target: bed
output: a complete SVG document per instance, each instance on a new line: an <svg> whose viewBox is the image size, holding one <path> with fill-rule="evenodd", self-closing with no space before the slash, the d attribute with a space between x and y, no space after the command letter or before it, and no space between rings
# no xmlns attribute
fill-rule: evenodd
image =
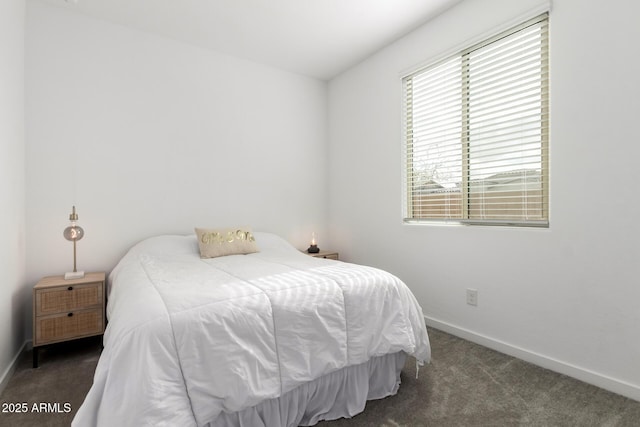
<svg viewBox="0 0 640 427"><path fill-rule="evenodd" d="M389 273L378 269L337 261L314 258L300 252L283 239L271 233L252 232L259 252L202 259L196 235L182 236L168 235L149 238L132 247L110 274L104 349L97 365L93 385L73 421L73 426L206 426L285 426L314 425L319 421L353 416L363 411L367 400L383 398L396 393L400 383L400 372L408 355L415 357L418 365L430 361L430 348L421 308L406 285Z"/></svg>

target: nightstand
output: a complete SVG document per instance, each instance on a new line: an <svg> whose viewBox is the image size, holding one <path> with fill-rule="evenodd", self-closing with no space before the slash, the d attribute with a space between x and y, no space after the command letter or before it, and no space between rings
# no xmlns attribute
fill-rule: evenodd
<svg viewBox="0 0 640 427"><path fill-rule="evenodd" d="M84 278L67 280L62 276L43 277L33 288L33 367L38 368L38 351L40 346L103 334L105 327L105 272L100 272L86 274Z"/></svg>
<svg viewBox="0 0 640 427"><path fill-rule="evenodd" d="M302 252L308 255L311 256L318 258L331 259L335 260L339 260L339 254L338 252L328 251L321 251L317 253L308 253L306 250Z"/></svg>

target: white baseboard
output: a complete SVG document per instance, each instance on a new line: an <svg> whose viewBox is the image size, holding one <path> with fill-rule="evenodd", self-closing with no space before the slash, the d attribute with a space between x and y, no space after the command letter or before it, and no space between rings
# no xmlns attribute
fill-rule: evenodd
<svg viewBox="0 0 640 427"><path fill-rule="evenodd" d="M25 350L29 349L31 342L30 340L24 342L17 354L14 357L9 365L5 370L0 377L0 395L3 392L16 369L18 360L22 354Z"/></svg>
<svg viewBox="0 0 640 427"><path fill-rule="evenodd" d="M550 370L582 381L640 402L640 386L617 379L540 354L454 325L425 316L427 326L435 328L467 340Z"/></svg>

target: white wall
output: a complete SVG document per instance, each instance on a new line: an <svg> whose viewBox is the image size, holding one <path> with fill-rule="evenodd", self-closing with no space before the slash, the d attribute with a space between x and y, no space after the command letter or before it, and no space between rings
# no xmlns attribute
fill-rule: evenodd
<svg viewBox="0 0 640 427"><path fill-rule="evenodd" d="M640 3L623 0L614 0L598 7L580 0L554 0L550 21L551 47L551 173L550 228L532 229L450 226L411 226L402 224L401 153L401 72L435 58L536 8L540 1L479 0L466 1L330 82L329 95L330 232L333 245L349 260L386 268L404 280L417 295L430 324L501 350L640 400L640 341L638 337L640 288L637 275L640 204L635 186L640 180L640 145L635 127L640 109L640 60L638 53ZM465 304L465 288L478 288L478 307Z"/></svg>
<svg viewBox="0 0 640 427"><path fill-rule="evenodd" d="M24 92L24 38L25 0L5 0L0 3L0 243L0 343L0 393L8 379L12 365L25 340L25 314L23 309L30 300L30 293L24 288L25 262L25 195Z"/></svg>
<svg viewBox="0 0 640 427"><path fill-rule="evenodd" d="M257 230L277 232L300 248L306 247L313 229L326 236L326 83L191 46L169 39L94 19L35 0L27 2L26 56L27 178L27 277L33 282L43 275L61 274L72 269L72 245L62 237L72 205L76 205L85 236L78 244L78 269L109 271L132 244L151 235L171 233L192 233L195 226L206 227L248 225Z"/></svg>

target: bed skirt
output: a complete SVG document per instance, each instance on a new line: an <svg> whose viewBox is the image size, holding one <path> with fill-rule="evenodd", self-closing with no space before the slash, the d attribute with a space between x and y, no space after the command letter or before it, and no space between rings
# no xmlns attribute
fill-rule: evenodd
<svg viewBox="0 0 640 427"><path fill-rule="evenodd" d="M253 407L234 413L223 413L206 427L272 427L276 426L281 427L311 426L323 420L333 420L345 417L349 418L363 411L367 400L380 399L397 393L400 383L400 374L407 356L404 351L374 358L362 364L344 368L297 387L279 398L267 400Z"/></svg>

